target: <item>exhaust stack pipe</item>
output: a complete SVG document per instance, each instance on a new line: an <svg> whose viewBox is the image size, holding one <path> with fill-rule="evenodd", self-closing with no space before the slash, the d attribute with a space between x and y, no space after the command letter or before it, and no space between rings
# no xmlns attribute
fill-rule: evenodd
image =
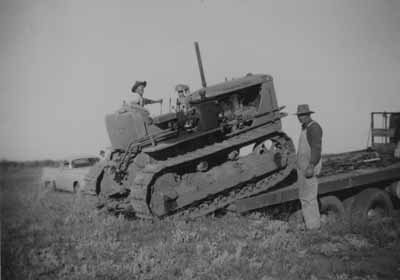
<svg viewBox="0 0 400 280"><path fill-rule="evenodd" d="M199 46L198 42L194 42L196 54L197 56L197 60L199 68L201 78L202 86L203 88L207 87L207 86L204 73L201 57Z"/></svg>

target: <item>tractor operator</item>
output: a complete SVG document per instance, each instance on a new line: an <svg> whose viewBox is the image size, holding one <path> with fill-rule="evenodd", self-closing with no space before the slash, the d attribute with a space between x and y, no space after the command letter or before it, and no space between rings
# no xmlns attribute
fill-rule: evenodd
<svg viewBox="0 0 400 280"><path fill-rule="evenodd" d="M310 111L308 104L298 105L296 114L301 125L301 133L299 139L297 157L297 165L299 180L299 198L301 203L303 216L307 229L318 229L320 226L320 215L317 197L318 193L318 180L316 176L320 173L321 167L322 137L323 132L321 126L311 118L311 114L315 112Z"/></svg>
<svg viewBox="0 0 400 280"><path fill-rule="evenodd" d="M190 93L190 89L188 85L183 84L179 84L175 86L175 91L177 94L176 107L176 111L185 111L188 109L189 105L186 98Z"/></svg>
<svg viewBox="0 0 400 280"><path fill-rule="evenodd" d="M131 90L131 91L133 95L130 99L130 105L143 107L144 105L157 103L161 103L163 99L157 100L153 100L143 97L144 91L145 86L146 88L147 82L145 81L136 81Z"/></svg>

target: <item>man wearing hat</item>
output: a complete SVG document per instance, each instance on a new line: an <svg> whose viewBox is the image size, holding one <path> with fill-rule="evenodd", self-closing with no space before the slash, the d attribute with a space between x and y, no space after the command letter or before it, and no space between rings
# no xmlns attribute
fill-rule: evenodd
<svg viewBox="0 0 400 280"><path fill-rule="evenodd" d="M177 111L186 111L188 108L188 103L186 98L190 93L190 89L188 85L182 84L177 84L175 88L175 92L177 93L176 108Z"/></svg>
<svg viewBox="0 0 400 280"><path fill-rule="evenodd" d="M131 96L131 101L130 103L134 105L143 107L144 105L156 103L161 103L162 101L162 99L158 100L154 100L148 99L143 97L144 91L145 86L146 88L147 82L145 81L136 81L131 90L133 94L132 98Z"/></svg>
<svg viewBox="0 0 400 280"><path fill-rule="evenodd" d="M320 216L317 197L318 193L318 181L316 176L320 173L321 167L322 135L322 129L320 125L310 117L314 112L310 110L307 104L298 105L296 114L301 125L301 133L299 139L297 155L297 165L299 180L299 197L302 207L302 211L307 229L318 229L320 226Z"/></svg>

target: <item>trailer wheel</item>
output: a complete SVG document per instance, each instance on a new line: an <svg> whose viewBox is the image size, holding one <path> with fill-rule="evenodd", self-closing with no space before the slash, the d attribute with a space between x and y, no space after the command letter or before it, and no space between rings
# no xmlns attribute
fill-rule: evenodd
<svg viewBox="0 0 400 280"><path fill-rule="evenodd" d="M321 198L320 201L320 207L321 219L323 221L325 217L327 223L334 223L343 221L343 220L345 216L345 210L343 205L341 201L335 196L331 195L332 196L326 196Z"/></svg>
<svg viewBox="0 0 400 280"><path fill-rule="evenodd" d="M353 224L356 223L363 225L371 221L378 220L385 216L391 216L393 211L393 205L389 195L384 191L374 188L369 188L364 190L358 194L354 197L354 201L351 209L351 219Z"/></svg>

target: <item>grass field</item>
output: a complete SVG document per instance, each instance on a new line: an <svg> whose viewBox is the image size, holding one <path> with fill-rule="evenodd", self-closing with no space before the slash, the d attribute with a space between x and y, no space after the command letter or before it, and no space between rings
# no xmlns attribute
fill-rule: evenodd
<svg viewBox="0 0 400 280"><path fill-rule="evenodd" d="M400 222L398 218L386 219L361 230L345 226L325 226L319 232L310 233L291 226L283 220L274 219L264 211L242 216L228 214L222 217L206 217L192 221L178 221L171 219L156 221L127 220L121 217L115 217L93 209L93 199L60 192L46 191L39 184L40 169L28 168L0 174L1 200L1 279L264 279L400 279Z"/></svg>

